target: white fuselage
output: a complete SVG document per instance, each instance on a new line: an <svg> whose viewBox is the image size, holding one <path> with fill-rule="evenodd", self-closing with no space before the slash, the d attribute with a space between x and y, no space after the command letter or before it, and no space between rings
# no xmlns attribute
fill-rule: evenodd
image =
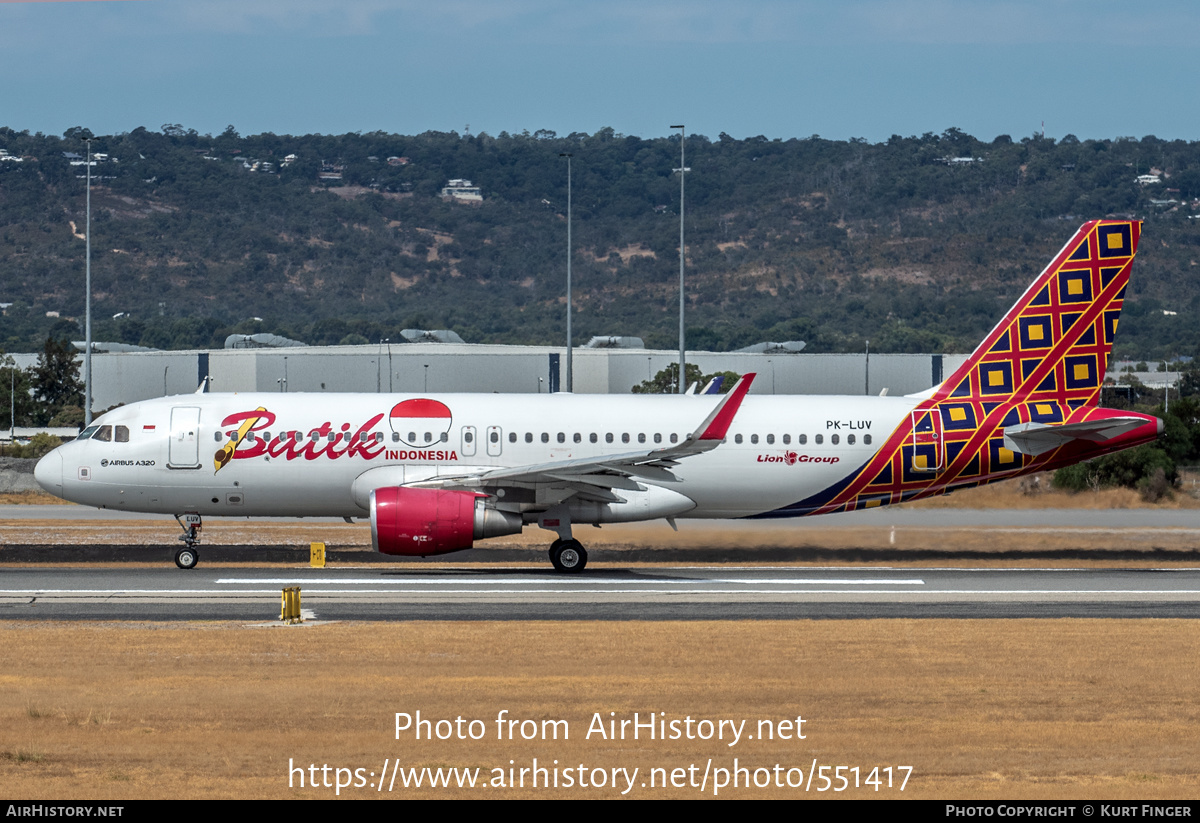
<svg viewBox="0 0 1200 823"><path fill-rule="evenodd" d="M378 394L207 394L166 397L115 409L95 421L96 426L124 427L127 441L88 439L65 444L37 466L39 483L67 500L104 508L171 514L365 517L371 488L406 484L476 470L533 465L664 448L688 436L718 403L717 396L506 395L452 394L423 396L450 410L449 418L394 419L388 411L414 396ZM671 510L671 517L726 518L760 515L810 497L858 470L908 417L918 400L904 397L799 397L747 396L720 447L680 461L671 471L678 480L661 484L695 502L688 511ZM214 455L236 444L232 456L218 469ZM650 505L646 517L664 516Z"/></svg>

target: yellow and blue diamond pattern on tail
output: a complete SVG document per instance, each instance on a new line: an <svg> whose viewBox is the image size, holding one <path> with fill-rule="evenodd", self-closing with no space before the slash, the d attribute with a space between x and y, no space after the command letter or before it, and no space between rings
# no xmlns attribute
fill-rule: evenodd
<svg viewBox="0 0 1200 823"><path fill-rule="evenodd" d="M979 346L968 360L912 412L912 419L933 422L924 433L906 419L865 466L826 492L786 508L795 513L828 513L922 497L1053 466L1056 450L1033 456L1013 451L1004 444L1003 428L1024 423L1069 423L1087 419L1096 407L1142 226L1137 221L1095 221L1084 224Z"/></svg>

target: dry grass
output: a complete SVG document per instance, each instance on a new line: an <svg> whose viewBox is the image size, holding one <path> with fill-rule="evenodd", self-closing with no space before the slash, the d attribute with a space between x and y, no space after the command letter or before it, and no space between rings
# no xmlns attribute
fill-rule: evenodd
<svg viewBox="0 0 1200 823"><path fill-rule="evenodd" d="M5 663L0 675L0 784L11 797L56 799L121 798L328 797L333 790L288 788L288 760L379 771L387 757L410 766L508 767L509 762L639 768L678 767L714 765L791 766L829 765L914 767L905 798L1185 798L1199 795L1197 668L1200 640L1191 621L979 621L879 620L718 623L498 623L344 624L266 631L232 624L140 625L0 624ZM717 741L608 741L583 739L593 712L628 716L633 712L738 720L805 718L805 741L744 740L733 748ZM418 711L427 718L487 720L485 740L419 742L394 737L394 713ZM502 708L514 718L566 719L571 740L497 742L494 719ZM612 797L613 789L524 790L499 796ZM771 788L723 792L730 797L803 796L801 791ZM497 796L489 789L407 792L405 796ZM697 797L697 789L641 789L634 796ZM374 796L369 789L350 789L350 796ZM850 796L876 796L863 788Z"/></svg>
<svg viewBox="0 0 1200 823"><path fill-rule="evenodd" d="M5 505L70 505L63 500L43 491L27 491L25 492L12 492L0 493L0 504Z"/></svg>
<svg viewBox="0 0 1200 823"><path fill-rule="evenodd" d="M1032 478L997 483L975 488L959 490L950 494L904 504L907 507L927 507L973 509L1187 509L1200 508L1200 488L1196 474L1184 472L1181 477L1181 484L1169 497L1157 503L1147 503L1137 491L1125 488L1114 488L1078 493L1051 488L1052 473L1045 473L1036 476L1039 484L1035 489L1031 485Z"/></svg>

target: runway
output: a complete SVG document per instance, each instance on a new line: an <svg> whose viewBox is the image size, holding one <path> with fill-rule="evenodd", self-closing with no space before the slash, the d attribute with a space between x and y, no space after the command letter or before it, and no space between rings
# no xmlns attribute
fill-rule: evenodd
<svg viewBox="0 0 1200 823"><path fill-rule="evenodd" d="M147 620L209 620L270 621L278 617L281 588L299 585L306 619L311 622L369 620L687 620L935 617L986 618L1041 617L1200 617L1200 568L1142 569L1023 569L778 567L723 565L715 567L683 566L596 570L574 577L524 568L398 570L366 566L331 569L199 568L186 573L172 568L12 568L0 570L0 619Z"/></svg>

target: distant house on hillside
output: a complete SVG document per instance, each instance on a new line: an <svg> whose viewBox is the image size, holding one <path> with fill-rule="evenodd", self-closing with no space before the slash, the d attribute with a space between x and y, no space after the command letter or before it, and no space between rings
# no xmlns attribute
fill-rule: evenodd
<svg viewBox="0 0 1200 823"><path fill-rule="evenodd" d="M470 180L462 179L451 179L441 192L443 199L465 202L473 202L477 203L482 201L481 191L478 186L474 186Z"/></svg>

